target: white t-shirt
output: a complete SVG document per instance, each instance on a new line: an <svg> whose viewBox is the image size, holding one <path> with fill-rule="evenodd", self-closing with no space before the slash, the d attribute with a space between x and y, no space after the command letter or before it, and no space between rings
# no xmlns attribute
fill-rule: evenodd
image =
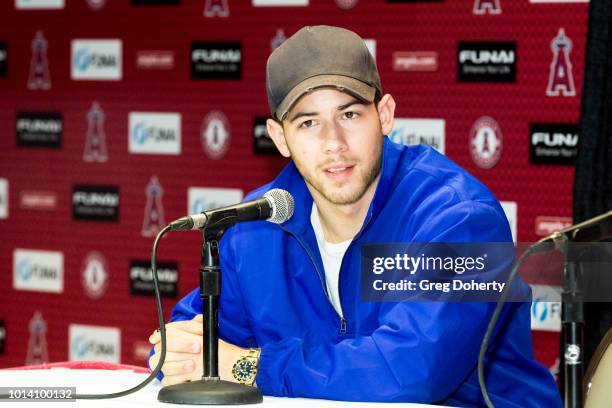
<svg viewBox="0 0 612 408"><path fill-rule="evenodd" d="M338 243L332 243L325 241L322 227L319 216L318 210L314 201L311 212L311 223L313 227L322 259L324 269L327 291L329 295L331 303L339 315L343 318L343 314L340 301L339 290L339 276L342 259L352 240L349 240Z"/></svg>

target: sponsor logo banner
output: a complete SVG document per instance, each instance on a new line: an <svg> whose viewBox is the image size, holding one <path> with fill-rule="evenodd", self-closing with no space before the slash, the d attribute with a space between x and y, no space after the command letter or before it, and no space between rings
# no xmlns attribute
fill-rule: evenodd
<svg viewBox="0 0 612 408"><path fill-rule="evenodd" d="M88 40L76 39L71 42L72 53L71 66L71 79L76 80L120 80L122 77L122 40Z"/></svg>
<svg viewBox="0 0 612 408"><path fill-rule="evenodd" d="M51 89L51 81L49 67L49 61L47 57L48 43L42 31L38 30L35 35L31 43L32 52L28 77L27 87L31 90L47 90Z"/></svg>
<svg viewBox="0 0 612 408"><path fill-rule="evenodd" d="M530 126L530 163L537 164L545 164L574 165L576 160L578 143L579 137L577 124L552 124L532 123Z"/></svg>
<svg viewBox="0 0 612 408"><path fill-rule="evenodd" d="M164 209L162 199L164 192L163 188L158 179L154 174L145 188L145 194L147 199L145 205L143 223L141 231L141 235L145 237L154 237L165 225Z"/></svg>
<svg viewBox="0 0 612 408"><path fill-rule="evenodd" d="M0 42L0 77L6 77L7 75L8 55L7 46L5 42Z"/></svg>
<svg viewBox="0 0 612 408"><path fill-rule="evenodd" d="M561 328L561 302L553 301L560 298L561 288L556 286L538 285L531 285L534 294L531 309L531 329L556 332L560 332Z"/></svg>
<svg viewBox="0 0 612 408"><path fill-rule="evenodd" d="M193 42L191 52L191 77L194 79L240 79L242 74L242 54L240 42Z"/></svg>
<svg viewBox="0 0 612 408"><path fill-rule="evenodd" d="M100 361L114 363L120 363L121 350L120 343L121 332L119 328L113 327L91 326L87 325L69 324L69 361Z"/></svg>
<svg viewBox="0 0 612 408"><path fill-rule="evenodd" d="M444 155L445 151L445 119L420 119L398 118L394 120L394 126L392 132L388 135L391 140L397 143L408 145L424 144L434 148Z"/></svg>
<svg viewBox="0 0 612 408"><path fill-rule="evenodd" d="M470 153L475 163L480 167L484 169L489 169L495 166L501 157L503 148L503 137L501 128L497 122L492 117L484 116L477 119L473 125L470 132L469 143Z"/></svg>
<svg viewBox="0 0 612 408"><path fill-rule="evenodd" d="M102 297L106 291L109 279L108 265L103 255L97 251L93 251L88 253L82 265L82 284L87 296L93 299L98 299Z"/></svg>
<svg viewBox="0 0 612 408"><path fill-rule="evenodd" d="M552 234L560 230L571 226L573 222L571 217L547 216L537 216L535 220L535 231L536 235L541 236L547 236Z"/></svg>
<svg viewBox="0 0 612 408"><path fill-rule="evenodd" d="M150 260L132 260L130 268L130 291L131 295L148 296L155 296L153 277ZM161 297L176 298L178 295L178 266L176 262L158 262L157 267L158 280L160 293Z"/></svg>
<svg viewBox="0 0 612 408"><path fill-rule="evenodd" d="M517 242L517 203L513 201L500 201L500 203L510 226L512 236L514 242Z"/></svg>
<svg viewBox="0 0 612 408"><path fill-rule="evenodd" d="M398 51L393 53L393 69L396 71L438 71L438 56L437 52L427 51L403 52Z"/></svg>
<svg viewBox="0 0 612 408"><path fill-rule="evenodd" d="M63 293L63 268L64 262L63 253L54 251L48 251L24 249L15 249L13 252L13 289L40 292L59 293Z"/></svg>
<svg viewBox="0 0 612 408"><path fill-rule="evenodd" d="M575 86L573 76L573 68L570 57L573 44L572 40L565 34L564 28L560 28L557 35L553 39L550 44L550 48L553 53L553 58L550 65L549 78L546 92L547 96L553 97L558 96L571 97L576 96Z"/></svg>
<svg viewBox="0 0 612 408"><path fill-rule="evenodd" d="M15 0L15 8L18 9L61 9L65 7L65 0Z"/></svg>
<svg viewBox="0 0 612 408"><path fill-rule="evenodd" d="M28 210L52 211L57 208L58 200L57 193L49 191L20 191L20 208Z"/></svg>
<svg viewBox="0 0 612 408"><path fill-rule="evenodd" d="M480 42L462 41L458 43L458 49L457 56L458 60L457 67L458 71L457 73L459 82L516 82L516 63L517 59L516 46L516 42Z"/></svg>
<svg viewBox="0 0 612 408"><path fill-rule="evenodd" d="M128 147L130 153L139 154L157 154L178 155L181 151L181 115L177 113L147 112L129 112L129 136Z"/></svg>
<svg viewBox="0 0 612 408"><path fill-rule="evenodd" d="M4 178L0 178L0 219L7 219L9 212L9 181Z"/></svg>
<svg viewBox="0 0 612 408"><path fill-rule="evenodd" d="M119 217L119 188L115 186L83 185L74 185L72 196L73 219L81 220L102 221L118 221Z"/></svg>
<svg viewBox="0 0 612 408"><path fill-rule="evenodd" d="M37 310L29 321L27 326L29 330L28 348L25 363L25 365L36 365L50 362L49 361L48 349L46 340L47 324L43 317L41 312Z"/></svg>
<svg viewBox="0 0 612 408"><path fill-rule="evenodd" d="M187 214L193 214L200 213L209 210L235 204L241 202L243 197L243 193L241 189L227 188L190 187L188 190L188 203Z"/></svg>
<svg viewBox="0 0 612 408"><path fill-rule="evenodd" d="M280 155L274 144L267 131L266 124L267 118L262 116L254 117L253 126L253 150L254 154L259 155Z"/></svg>
<svg viewBox="0 0 612 408"><path fill-rule="evenodd" d="M209 158L216 160L221 159L226 153L229 150L231 138L231 132L229 120L225 114L219 110L212 110L206 115L202 123L201 132L201 140L202 148Z"/></svg>
<svg viewBox="0 0 612 408"><path fill-rule="evenodd" d="M252 5L257 7L260 6L309 6L309 0L252 0Z"/></svg>
<svg viewBox="0 0 612 408"><path fill-rule="evenodd" d="M143 50L137 52L136 59L136 64L138 68L143 69L149 69L153 70L164 69L170 69L174 67L174 52L166 50Z"/></svg>
<svg viewBox="0 0 612 408"><path fill-rule="evenodd" d="M473 14L476 15L486 15L484 14L498 15L502 13L501 5L499 0L475 0L473 8Z"/></svg>
<svg viewBox="0 0 612 408"><path fill-rule="evenodd" d="M62 144L62 138L63 124L60 112L17 112L16 125L17 145L21 147L61 148Z"/></svg>

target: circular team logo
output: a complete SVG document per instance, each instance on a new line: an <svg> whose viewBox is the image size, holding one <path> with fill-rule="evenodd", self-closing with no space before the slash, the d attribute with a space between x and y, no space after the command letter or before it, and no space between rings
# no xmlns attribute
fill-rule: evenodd
<svg viewBox="0 0 612 408"><path fill-rule="evenodd" d="M82 274L82 284L85 291L88 296L93 299L98 299L102 297L106 291L108 284L108 270L105 258L98 252L90 252L85 259L83 263Z"/></svg>
<svg viewBox="0 0 612 408"><path fill-rule="evenodd" d="M201 136L201 140L203 149L209 158L216 160L222 158L229 148L230 142L230 128L228 119L222 111L218 110L213 110L207 114L202 123Z"/></svg>
<svg viewBox="0 0 612 408"><path fill-rule="evenodd" d="M335 0L335 1L338 6L339 7L343 9L352 9L357 4L358 0Z"/></svg>
<svg viewBox="0 0 612 408"><path fill-rule="evenodd" d="M484 116L477 119L471 128L469 144L471 156L475 163L480 167L484 169L489 169L495 166L499 160L502 153L503 139L501 129L498 123L492 117Z"/></svg>

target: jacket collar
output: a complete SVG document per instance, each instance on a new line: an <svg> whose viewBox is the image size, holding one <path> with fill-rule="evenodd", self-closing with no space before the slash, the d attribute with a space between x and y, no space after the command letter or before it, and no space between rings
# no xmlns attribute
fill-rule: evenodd
<svg viewBox="0 0 612 408"><path fill-rule="evenodd" d="M310 226L310 216L312 207L313 199L302 176L301 176L292 160L281 172L271 184L269 188L278 188L286 190L293 196L295 204L294 214L292 218L286 222L282 224L282 227L292 232L303 235ZM398 173L398 169L402 151L402 146L396 144L391 142L386 135L383 142L382 163L381 175L373 198L368 210L364 224L367 224L370 219L377 216L385 205L388 195L392 191L395 177Z"/></svg>

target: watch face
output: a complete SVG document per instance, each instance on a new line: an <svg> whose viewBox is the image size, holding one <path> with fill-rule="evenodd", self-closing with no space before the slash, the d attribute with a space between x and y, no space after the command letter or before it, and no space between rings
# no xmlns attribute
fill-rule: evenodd
<svg viewBox="0 0 612 408"><path fill-rule="evenodd" d="M248 360L244 359L239 361L234 365L233 370L233 374L236 379L241 382L246 382L252 379L255 374L255 368L253 362Z"/></svg>

